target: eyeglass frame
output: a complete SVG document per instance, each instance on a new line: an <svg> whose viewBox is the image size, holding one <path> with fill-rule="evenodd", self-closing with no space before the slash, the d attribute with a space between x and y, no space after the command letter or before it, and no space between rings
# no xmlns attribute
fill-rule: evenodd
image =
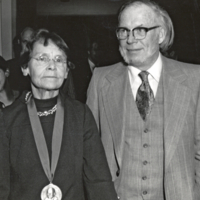
<svg viewBox="0 0 200 200"><path fill-rule="evenodd" d="M39 59L43 56L39 56L38 58L33 57L29 57L31 58L38 61L39 62L44 62L44 64L48 65L52 59L53 62L54 60L54 64L62 64L67 63L67 59L66 61L63 61L59 63L54 59L56 58L50 58L46 56L45 58L47 58L47 61L43 61Z"/></svg>
<svg viewBox="0 0 200 200"><path fill-rule="evenodd" d="M119 40L123 40L127 39L130 35L130 32L132 32L132 36L137 40L141 40L145 39L147 34L149 31L157 28L161 26L158 25L156 26L150 27L150 28L139 26L132 29L129 29L125 27L118 27L116 30L116 35ZM135 37L135 33L134 31L138 29L143 29L145 30L145 34L144 37L139 39ZM125 38L121 39L118 37L118 31L121 29L125 29L127 32L127 36Z"/></svg>

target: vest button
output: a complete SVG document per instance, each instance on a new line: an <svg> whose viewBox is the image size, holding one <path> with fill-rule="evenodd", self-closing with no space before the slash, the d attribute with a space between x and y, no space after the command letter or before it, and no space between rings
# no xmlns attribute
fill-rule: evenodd
<svg viewBox="0 0 200 200"><path fill-rule="evenodd" d="M143 179L141 180L146 180L148 178L145 176L141 178Z"/></svg>
<svg viewBox="0 0 200 200"><path fill-rule="evenodd" d="M143 147L146 148L148 147L148 144L144 144Z"/></svg>
<svg viewBox="0 0 200 200"><path fill-rule="evenodd" d="M149 131L147 128L144 130L144 133L150 132Z"/></svg>
<svg viewBox="0 0 200 200"><path fill-rule="evenodd" d="M147 191L143 191L143 195L146 195L147 193Z"/></svg>
<svg viewBox="0 0 200 200"><path fill-rule="evenodd" d="M148 162L147 161L143 161L143 165L147 165Z"/></svg>

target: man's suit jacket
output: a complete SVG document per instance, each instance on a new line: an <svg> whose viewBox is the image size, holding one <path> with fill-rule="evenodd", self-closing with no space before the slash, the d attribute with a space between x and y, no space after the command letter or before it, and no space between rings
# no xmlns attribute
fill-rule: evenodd
<svg viewBox="0 0 200 200"><path fill-rule="evenodd" d="M200 200L200 100L199 96L200 90L200 66L183 63L166 58L162 56L163 67L161 76L163 76L164 103L163 107L164 111L164 188L166 200ZM121 62L111 66L95 69L88 91L88 96L87 103L92 111L98 126L106 153L113 180L116 181L120 172L120 168L122 164L122 158L124 146L124 134L125 106L128 107L125 103L126 93L126 86L128 82L128 68Z"/></svg>
<svg viewBox="0 0 200 200"><path fill-rule="evenodd" d="M60 187L63 195L62 200L106 200L115 200L117 197L114 188L101 141L99 137L97 128L91 112L87 106L64 95L63 94L61 99L64 103L64 124L61 150L53 182L56 185ZM30 199L33 200L40 199L40 195L42 190L49 182L42 167L34 139L25 101L25 93L23 93L21 97L10 106L4 109L3 116L0 111L0 196L0 200L11 200L15 199L24 200Z"/></svg>

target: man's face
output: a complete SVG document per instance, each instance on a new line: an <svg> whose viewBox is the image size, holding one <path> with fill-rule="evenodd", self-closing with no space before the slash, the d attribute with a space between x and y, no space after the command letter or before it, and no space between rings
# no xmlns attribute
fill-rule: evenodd
<svg viewBox="0 0 200 200"><path fill-rule="evenodd" d="M27 47L27 43L31 41L33 33L33 31L28 29L29 30L26 30L23 34L21 38L21 46L22 48L20 54L21 55L28 50Z"/></svg>
<svg viewBox="0 0 200 200"><path fill-rule="evenodd" d="M163 38L160 35L160 29L162 28L158 28L148 31L145 39L140 40L136 40L132 34L131 31L127 39L119 40L120 48L120 52L122 56L127 64L132 65L142 70L146 70L151 67L156 60L159 54L159 43L161 43ZM144 27L151 28L151 27L160 25L157 19L155 14L152 9L145 5L132 5L134 6L127 7L121 14L121 16L119 22L119 27L123 27L131 30L137 27Z"/></svg>

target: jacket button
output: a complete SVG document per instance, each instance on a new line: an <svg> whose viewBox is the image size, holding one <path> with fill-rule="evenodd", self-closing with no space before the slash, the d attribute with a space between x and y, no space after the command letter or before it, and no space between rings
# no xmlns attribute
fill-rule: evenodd
<svg viewBox="0 0 200 200"><path fill-rule="evenodd" d="M147 193L147 191L143 191L143 195L146 195Z"/></svg>
<svg viewBox="0 0 200 200"><path fill-rule="evenodd" d="M147 133L149 130L146 128L144 131L144 133Z"/></svg>
<svg viewBox="0 0 200 200"><path fill-rule="evenodd" d="M141 180L146 180L148 178L145 176L141 178L143 179Z"/></svg>
<svg viewBox="0 0 200 200"><path fill-rule="evenodd" d="M144 144L143 147L146 148L148 147L148 144Z"/></svg>
<svg viewBox="0 0 200 200"><path fill-rule="evenodd" d="M147 165L148 162L147 161L143 161L143 165Z"/></svg>

